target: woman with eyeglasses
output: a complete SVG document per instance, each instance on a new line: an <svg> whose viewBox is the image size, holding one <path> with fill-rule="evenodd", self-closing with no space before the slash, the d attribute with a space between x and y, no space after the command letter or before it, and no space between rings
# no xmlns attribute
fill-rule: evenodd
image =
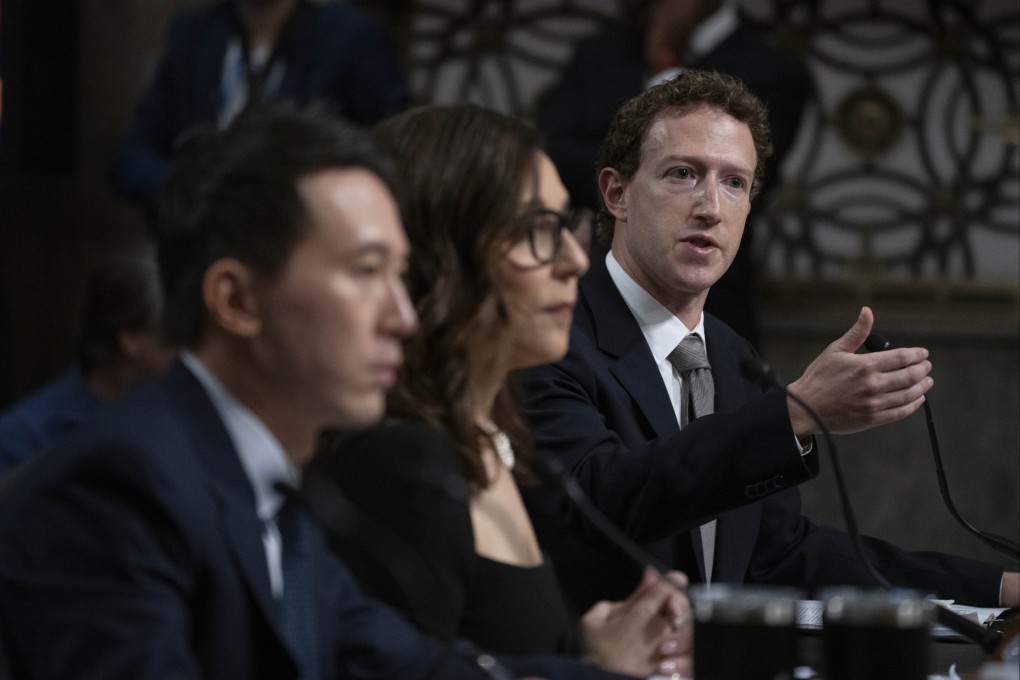
<svg viewBox="0 0 1020 680"><path fill-rule="evenodd" d="M305 484L311 495L325 500L338 528L336 546L368 592L391 603L424 629L442 638L466 637L487 651L507 653L580 653L607 669L642 676L690 672L690 626L686 599L651 572L627 601L597 605L578 622L567 611L552 567L540 549L517 485L532 482L530 441L512 381L513 371L557 360L566 353L578 280L588 267L587 257L571 232L584 217L569 210L569 197L553 164L540 147L535 132L516 119L471 105L416 108L380 124L375 139L395 156L401 212L412 248L406 279L420 319L420 331L406 342L406 360L390 399L389 421L367 432L328 435Z"/></svg>

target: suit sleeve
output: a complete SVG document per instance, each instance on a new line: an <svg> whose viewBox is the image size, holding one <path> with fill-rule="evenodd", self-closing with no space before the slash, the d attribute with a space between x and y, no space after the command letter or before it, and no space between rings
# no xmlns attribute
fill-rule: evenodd
<svg viewBox="0 0 1020 680"><path fill-rule="evenodd" d="M826 585L841 584L875 587L875 582L861 561L851 535L828 525L816 525L801 514L799 493L774 495L764 501L761 530L748 571L748 580L754 582L793 585L815 594ZM998 606L1002 569L993 565L968 558L933 552L908 552L877 538L862 536L862 543L875 567L892 585L920 590L925 593L977 606Z"/></svg>
<svg viewBox="0 0 1020 680"><path fill-rule="evenodd" d="M759 500L763 496L802 482L817 474L816 456L799 457L782 393L755 394L753 400L731 411L698 418L684 429L657 436L644 413L616 382L586 335L573 331L570 352L562 361L527 372L528 412L539 454L559 457L597 507L634 539L645 544L688 530L723 511ZM600 540L577 518L567 512L566 521L593 540ZM661 385L649 383L646 389L661 389Z"/></svg>
<svg viewBox="0 0 1020 680"><path fill-rule="evenodd" d="M191 613L185 603L195 562L191 544L175 518L160 475L129 450L112 447L83 459L24 499L20 487L12 490L0 513L0 620L15 677L64 678L106 677L169 678L199 677L200 671L189 646ZM37 458L32 464L49 464L46 457Z"/></svg>

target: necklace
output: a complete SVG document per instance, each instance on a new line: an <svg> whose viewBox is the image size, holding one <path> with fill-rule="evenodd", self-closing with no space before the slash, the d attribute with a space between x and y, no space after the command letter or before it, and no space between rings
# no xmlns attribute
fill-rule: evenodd
<svg viewBox="0 0 1020 680"><path fill-rule="evenodd" d="M515 455L509 437L490 420L477 423L480 428L490 439L499 458L508 469L513 470L515 463Z"/></svg>

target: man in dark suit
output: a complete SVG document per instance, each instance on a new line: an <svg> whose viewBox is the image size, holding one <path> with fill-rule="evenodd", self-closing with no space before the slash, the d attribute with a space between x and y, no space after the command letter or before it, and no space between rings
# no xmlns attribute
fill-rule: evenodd
<svg viewBox="0 0 1020 680"><path fill-rule="evenodd" d="M168 174L179 145L198 128L224 126L245 107L285 99L303 105L314 103L356 124L369 126L409 105L411 97L399 54L382 24L350 3L318 3L305 0L219 0L210 5L185 12L174 19L168 31L165 48L154 77L139 104L114 166L114 186L122 196L148 205Z"/></svg>
<svg viewBox="0 0 1020 680"><path fill-rule="evenodd" d="M164 333L185 351L163 379L134 393L19 470L0 507L0 638L16 678L254 678L488 678L469 643L444 646L418 632L391 610L361 595L344 564L329 553L321 533L286 486L295 487L323 427L359 427L378 420L402 359L401 340L416 327L416 317L401 280L409 250L383 161L364 135L335 120L287 110L251 112L186 155L162 194L158 225L165 308ZM554 678L619 678L565 658L547 657L505 661L517 672Z"/></svg>
<svg viewBox="0 0 1020 680"><path fill-rule="evenodd" d="M675 74L682 68L714 69L737 77L766 104L774 151L766 163L766 176L773 177L794 143L803 113L814 87L806 64L772 45L771 37L742 15L733 3L722 0L624 0L624 19L579 42L559 81L541 98L537 113L538 124L547 136L547 148L575 204L598 208L598 191L595 180L598 147L618 106L651 85ZM712 289L705 307L754 344L758 343L757 267L752 245L754 210L733 263ZM603 255L609 244L596 242L593 255ZM755 206L765 205L765 195Z"/></svg>
<svg viewBox="0 0 1020 680"><path fill-rule="evenodd" d="M818 463L812 437L820 428L807 412L779 390L764 391L741 371L741 363L757 356L749 343L703 309L708 291L734 259L752 200L760 189L763 162L770 150L763 105L736 78L687 69L680 76L648 90L621 106L603 144L604 165L597 177L604 204L598 222L613 248L582 280L568 354L562 361L527 373L528 411L540 456L558 456L602 512L664 562L687 573L692 581L747 582L794 585L813 590L826 584L874 584L846 533L814 525L801 515L797 485L817 475ZM932 384L926 350L919 347L856 355L873 327L873 313L865 306L853 327L824 351L789 388L815 409L834 432L849 433L902 419L919 408ZM529 498L536 526L577 606L628 592L641 570L613 551L583 519L561 506L551 491ZM1017 574L971 560L929 553L908 553L871 538L866 543L877 567L893 584L916 587L964 602L992 606L1002 604L1017 605ZM675 349L686 337L705 348L714 390L714 414L688 413L685 382L695 380L676 366Z"/></svg>

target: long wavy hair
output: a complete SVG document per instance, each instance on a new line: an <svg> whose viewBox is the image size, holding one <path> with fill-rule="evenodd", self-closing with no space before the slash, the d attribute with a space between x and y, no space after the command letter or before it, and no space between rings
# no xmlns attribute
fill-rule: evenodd
<svg viewBox="0 0 1020 680"><path fill-rule="evenodd" d="M484 381L485 371L506 371L512 340L507 330L507 315L491 275L509 244L525 236L521 198L529 187L537 191L540 143L537 133L520 120L470 104L418 107L382 122L373 133L377 144L397 159L397 195L411 248L407 285L420 319L420 329L406 343L405 360L396 388L390 393L390 415L419 418L444 432L457 451L464 476L475 488L485 488L491 482L486 474L478 444L482 433L474 419L473 387ZM493 422L509 436L519 462L514 471L519 480L532 477L527 465L531 452L530 436L520 414L518 390L510 381L501 387L492 410Z"/></svg>

